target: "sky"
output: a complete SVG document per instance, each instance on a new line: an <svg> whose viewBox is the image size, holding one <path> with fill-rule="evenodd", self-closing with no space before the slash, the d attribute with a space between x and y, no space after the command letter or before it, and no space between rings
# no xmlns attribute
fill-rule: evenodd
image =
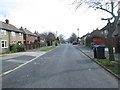
<svg viewBox="0 0 120 90"><path fill-rule="evenodd" d="M110 16L106 13L99 10L97 10L89 9L84 6L77 10L75 10L75 6L70 4L74 1L72 0L0 0L0 21L5 21L5 19L9 19L10 24L11 24L19 28L22 26L23 28L27 28L29 30L34 33L36 31L40 33L48 32L50 31L54 33L57 31L57 36L59 36L61 34L65 35L64 36L64 38L69 38L72 33L76 33L77 36L78 34L78 27L79 29L79 35L80 37L86 34L91 32L97 28L101 29L101 28L105 26L107 22L101 20L102 17L106 17Z"/></svg>

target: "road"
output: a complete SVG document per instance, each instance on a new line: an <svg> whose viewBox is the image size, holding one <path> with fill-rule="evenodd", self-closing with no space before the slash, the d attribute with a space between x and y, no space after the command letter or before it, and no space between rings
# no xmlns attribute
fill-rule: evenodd
<svg viewBox="0 0 120 90"><path fill-rule="evenodd" d="M118 88L118 81L111 75L106 71L104 70L98 65L94 62L92 61L86 56L72 45L71 44L67 44L65 45L59 46L59 47L47 53L24 66L13 72L7 75L2 78L2 87L5 88Z"/></svg>

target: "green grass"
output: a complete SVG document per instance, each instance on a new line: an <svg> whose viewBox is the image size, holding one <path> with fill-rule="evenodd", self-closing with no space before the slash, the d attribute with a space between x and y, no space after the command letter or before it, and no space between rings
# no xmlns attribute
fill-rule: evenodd
<svg viewBox="0 0 120 90"><path fill-rule="evenodd" d="M109 60L105 59L101 59L97 61L99 62L103 65L107 66L112 65L112 61L111 63Z"/></svg>
<svg viewBox="0 0 120 90"><path fill-rule="evenodd" d="M119 76L120 76L120 63L113 61L115 62L111 61L107 60L108 59L101 59L96 62L98 62L105 66L107 69L111 70L111 71Z"/></svg>
<svg viewBox="0 0 120 90"><path fill-rule="evenodd" d="M54 47L56 46L52 47L41 50L39 51L48 51L53 49L57 47Z"/></svg>
<svg viewBox="0 0 120 90"><path fill-rule="evenodd" d="M10 52L0 53L0 55L6 54L17 53L13 51L8 51Z"/></svg>

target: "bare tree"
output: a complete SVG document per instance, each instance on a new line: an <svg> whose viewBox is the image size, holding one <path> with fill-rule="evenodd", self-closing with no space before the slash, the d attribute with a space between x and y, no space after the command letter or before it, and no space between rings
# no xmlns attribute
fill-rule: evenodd
<svg viewBox="0 0 120 90"><path fill-rule="evenodd" d="M43 34L48 46L52 45L52 44L55 39L55 34L51 32L46 32Z"/></svg>
<svg viewBox="0 0 120 90"><path fill-rule="evenodd" d="M59 40L63 42L64 40L64 35L62 34L59 35Z"/></svg>
<svg viewBox="0 0 120 90"><path fill-rule="evenodd" d="M73 41L77 41L77 35L74 33L72 33L69 39L69 40L72 44Z"/></svg>
<svg viewBox="0 0 120 90"><path fill-rule="evenodd" d="M113 32L117 29L117 26L120 15L120 9L117 10L117 15L115 15L115 9L118 5L120 1L118 0L73 0L75 1L71 4L76 5L76 9L80 8L82 5L88 5L88 8L92 8L96 10L98 9L108 13L112 16L108 18L102 18L102 20L107 20L108 21L107 26L107 28L106 28L108 31L108 36L107 34L108 41L107 39L108 43L109 56L109 60L112 60L110 61L114 60L113 45L112 40L112 36Z"/></svg>

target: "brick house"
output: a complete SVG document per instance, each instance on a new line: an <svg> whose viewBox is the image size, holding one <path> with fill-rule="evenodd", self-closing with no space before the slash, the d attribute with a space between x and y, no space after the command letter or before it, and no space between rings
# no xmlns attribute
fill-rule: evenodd
<svg viewBox="0 0 120 90"><path fill-rule="evenodd" d="M40 42L40 34L39 33L35 31L34 34L37 35L37 41Z"/></svg>
<svg viewBox="0 0 120 90"><path fill-rule="evenodd" d="M38 41L41 42L45 42L46 40L45 41L46 36L43 34L41 34L35 31L34 35L35 34L36 34L38 38Z"/></svg>
<svg viewBox="0 0 120 90"><path fill-rule="evenodd" d="M26 45L26 49L33 49L34 42L38 39L36 34L33 33L25 28L24 30L22 27L18 30L21 30L24 34L23 38L24 36L24 44Z"/></svg>
<svg viewBox="0 0 120 90"><path fill-rule="evenodd" d="M86 40L89 36L90 38L90 33L87 33L87 34L81 37L80 40L81 38L80 44L87 46L86 45Z"/></svg>
<svg viewBox="0 0 120 90"><path fill-rule="evenodd" d="M93 42L95 42L95 44L100 44L108 46L106 45L108 45L107 40L108 31L107 28L108 28L107 25L103 27L100 31L101 32L99 36L101 36L102 33L102 37L101 38L97 38L93 39ZM112 37L113 44L115 47L116 43L116 40L115 35L119 34L118 33L117 29L113 32ZM119 30L119 26L118 24L118 28Z"/></svg>
<svg viewBox="0 0 120 90"><path fill-rule="evenodd" d="M93 30L90 34L90 36L93 36L104 37L104 32L102 30L96 29L97 30Z"/></svg>
<svg viewBox="0 0 120 90"><path fill-rule="evenodd" d="M19 29L14 26L10 24L9 25L9 20L5 19L7 20L4 22L0 21L0 53L2 53L10 51L12 46L18 44L18 45L23 44L23 32L19 30Z"/></svg>

